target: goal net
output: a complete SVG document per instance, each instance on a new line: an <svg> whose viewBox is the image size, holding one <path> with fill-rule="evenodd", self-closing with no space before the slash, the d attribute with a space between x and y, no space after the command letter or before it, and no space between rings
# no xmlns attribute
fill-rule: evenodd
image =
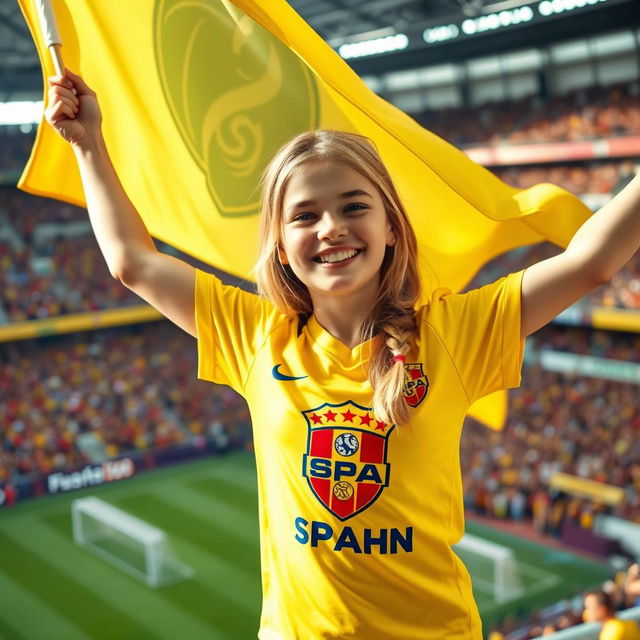
<svg viewBox="0 0 640 640"><path fill-rule="evenodd" d="M193 570L181 562L172 551L164 531L95 497L86 497L72 501L72 520L74 541L124 571L141 580L151 587L160 587L186 579L193 575Z"/></svg>
<svg viewBox="0 0 640 640"><path fill-rule="evenodd" d="M512 549L470 534L465 534L459 543L454 546L454 550L466 566L472 578L474 586L486 593L490 593L497 602L504 602L519 597L522 593L522 586L517 563Z"/></svg>

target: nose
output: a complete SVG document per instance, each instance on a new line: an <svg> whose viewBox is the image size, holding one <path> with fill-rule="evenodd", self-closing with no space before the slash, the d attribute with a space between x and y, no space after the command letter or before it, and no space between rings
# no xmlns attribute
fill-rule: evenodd
<svg viewBox="0 0 640 640"><path fill-rule="evenodd" d="M321 216L318 232L319 239L336 239L344 236L347 232L345 221L339 217L327 211Z"/></svg>

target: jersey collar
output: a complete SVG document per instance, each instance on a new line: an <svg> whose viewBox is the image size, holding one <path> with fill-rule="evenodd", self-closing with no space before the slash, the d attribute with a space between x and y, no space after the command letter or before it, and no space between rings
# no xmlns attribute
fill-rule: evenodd
<svg viewBox="0 0 640 640"><path fill-rule="evenodd" d="M357 345L351 349L328 332L325 328L320 325L313 313L308 320L303 330L307 332L312 342L325 351L339 357L343 361L360 363L369 359L374 338L371 339Z"/></svg>

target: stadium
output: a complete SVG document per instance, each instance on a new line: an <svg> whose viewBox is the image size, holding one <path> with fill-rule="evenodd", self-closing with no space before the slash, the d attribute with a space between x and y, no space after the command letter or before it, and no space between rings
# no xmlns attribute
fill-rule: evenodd
<svg viewBox="0 0 640 640"><path fill-rule="evenodd" d="M97 89L103 109L105 135L119 175L159 251L244 291L255 292L255 262L256 178L285 139L310 128L343 126L372 137L382 155L448 203L481 210L500 181L506 198L518 200L517 214L494 209L492 223L507 231L455 241L456 252L445 250L446 232L430 244L441 283L465 294L561 254L587 212L595 214L627 189L640 171L640 3L633 0L287 0L204 0L192 3L200 13L172 24L179 2L120 3L131 33L83 0L55 1L65 64ZM280 458L267 456L246 399L230 386L209 382L197 341L113 275L94 234L73 152L45 121L46 79L56 72L29 0L0 0L0 623L0 640L243 640L258 637L263 599L265 558L286 555L261 541L266 518L261 494ZM484 640L597 639L611 621L640 621L640 258L636 252L616 274L526 338L520 383L465 416L459 448L460 495L464 505L464 536L451 547L470 574ZM317 552L324 558L381 558L384 566L415 551L424 539L412 522L357 519L388 508L398 467L380 443L404 437L356 400L322 403L319 396L297 416L309 447L296 458L301 490L318 511L287 511L295 557ZM237 186L215 162L230 140L202 143L193 130L223 123L233 92L255 107L233 132L258 131L266 151L248 165L230 153L228 165L237 168ZM269 108L257 100L276 93L271 84L258 84L248 58L234 61L203 59L223 28L230 28L229 52L254 41L256 60L293 91ZM407 403L415 408L438 391L430 373L396 355L407 369ZM537 221L516 228L541 185L556 185ZM290 386L307 376L269 360L268 381ZM322 418L338 433L334 454L322 455ZM412 223L424 192L411 190L400 182ZM347 637L409 639L399 631L379 627L378 634ZM416 153L402 155L414 139L428 145L419 165ZM336 635L265 635L264 640L340 637ZM288 433L275 429L266 442L287 446ZM604 614L595 618L587 601L602 596ZM230 93L216 97L207 83L214 76ZM421 501L433 487L405 487ZM272 71L276 53L286 57L282 73ZM640 629L606 639L640 639ZM191 54L191 66L179 64L177 50ZM400 589L404 576L389 572L389 583ZM360 418L360 431L336 428ZM439 229L455 214L438 211ZM424 638L473 637L425 632ZM439 464L430 452L424 452L424 466ZM441 186L459 184L455 200ZM139 86L129 83L131 69L140 73ZM287 496L270 497L288 510ZM313 41L300 19L320 37ZM360 446L362 463L350 461ZM442 153L440 166L427 156Z"/></svg>

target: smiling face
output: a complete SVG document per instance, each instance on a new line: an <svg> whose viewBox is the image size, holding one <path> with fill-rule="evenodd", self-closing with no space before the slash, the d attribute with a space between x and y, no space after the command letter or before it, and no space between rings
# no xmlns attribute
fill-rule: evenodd
<svg viewBox="0 0 640 640"><path fill-rule="evenodd" d="M283 199L281 256L283 263L288 263L296 276L309 290L314 306L325 296L360 295L365 300L375 300L379 282L380 271L386 248L395 242L395 236L388 219L382 199L375 185L360 173L346 164L326 161L307 162L295 169L288 180Z"/></svg>

